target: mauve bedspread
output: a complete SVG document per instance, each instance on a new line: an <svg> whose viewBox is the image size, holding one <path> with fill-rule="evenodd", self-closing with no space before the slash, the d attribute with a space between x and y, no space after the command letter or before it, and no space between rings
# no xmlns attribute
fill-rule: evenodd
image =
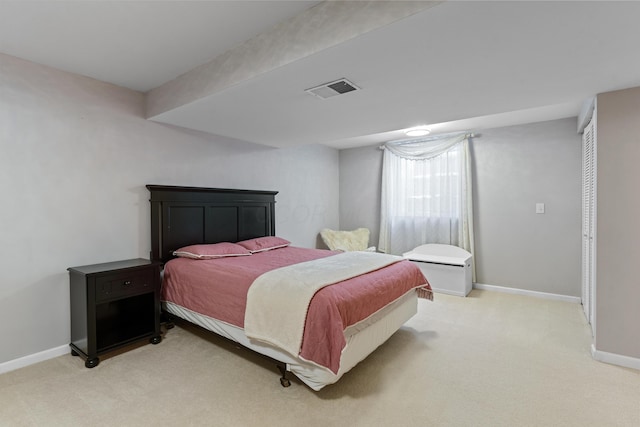
<svg viewBox="0 0 640 427"><path fill-rule="evenodd" d="M289 246L243 257L231 257L207 260L195 260L183 258L172 259L165 266L161 300L171 302L203 315L243 328L248 289L256 278L268 271L293 264L334 255L332 251L301 248ZM322 288L314 296L309 307L300 355L303 359L312 361L337 373L339 368L341 352L345 345L344 329L366 318L408 292L412 289L428 285L421 271L409 261L401 261L378 270Z"/></svg>

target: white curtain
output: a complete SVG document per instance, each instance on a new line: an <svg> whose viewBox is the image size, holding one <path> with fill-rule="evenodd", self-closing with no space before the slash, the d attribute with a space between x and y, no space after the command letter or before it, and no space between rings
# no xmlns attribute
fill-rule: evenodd
<svg viewBox="0 0 640 427"><path fill-rule="evenodd" d="M456 245L474 254L471 167L469 151L469 134L466 133L386 143L384 147L381 205L381 218L379 251L399 255L423 244L430 243L438 243ZM473 277L475 282L475 267Z"/></svg>

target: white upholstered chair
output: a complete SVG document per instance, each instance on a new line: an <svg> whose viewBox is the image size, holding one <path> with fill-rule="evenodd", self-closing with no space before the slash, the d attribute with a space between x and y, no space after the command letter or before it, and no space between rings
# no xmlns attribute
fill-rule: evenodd
<svg viewBox="0 0 640 427"><path fill-rule="evenodd" d="M321 238L330 250L353 251L375 251L376 247L368 247L370 232L368 228L359 228L355 230L349 231L327 229L325 228L320 233Z"/></svg>

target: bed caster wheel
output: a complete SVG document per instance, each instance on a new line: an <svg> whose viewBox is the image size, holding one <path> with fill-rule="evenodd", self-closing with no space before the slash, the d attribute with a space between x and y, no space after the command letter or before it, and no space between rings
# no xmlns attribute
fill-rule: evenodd
<svg viewBox="0 0 640 427"><path fill-rule="evenodd" d="M99 359L98 358L95 358L91 359L87 359L85 362L85 367L88 368L92 368L96 367L99 363Z"/></svg>
<svg viewBox="0 0 640 427"><path fill-rule="evenodd" d="M150 343L155 345L160 343L162 339L160 336L153 336L155 337L151 337L149 341Z"/></svg>
<svg viewBox="0 0 640 427"><path fill-rule="evenodd" d="M79 352L78 354L75 350L71 350L71 355L73 356L77 356L75 357L79 356Z"/></svg>
<svg viewBox="0 0 640 427"><path fill-rule="evenodd" d="M286 369L286 365L282 364L277 364L279 365L276 365L282 376L281 375L280 381L282 386L285 387L289 387L290 385L290 381L286 377L287 370Z"/></svg>

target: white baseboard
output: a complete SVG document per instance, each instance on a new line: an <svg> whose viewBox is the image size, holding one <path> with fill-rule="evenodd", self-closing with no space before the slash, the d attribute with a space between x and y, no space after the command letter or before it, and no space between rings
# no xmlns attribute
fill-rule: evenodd
<svg viewBox="0 0 640 427"><path fill-rule="evenodd" d="M581 303L581 298L579 297L564 295L542 292L513 288L491 285L479 283L474 283L473 286L474 289L488 290L513 294L523 295L546 299L556 300L574 303Z"/></svg>
<svg viewBox="0 0 640 427"><path fill-rule="evenodd" d="M592 343L591 349L592 357L596 360L606 363L620 366L633 369L640 370L640 359L623 355L601 351L596 349Z"/></svg>
<svg viewBox="0 0 640 427"><path fill-rule="evenodd" d="M8 372L53 358L70 353L70 349L68 345L64 345L62 346L42 351L41 352L29 355L16 359L1 363L0 364L0 374Z"/></svg>

